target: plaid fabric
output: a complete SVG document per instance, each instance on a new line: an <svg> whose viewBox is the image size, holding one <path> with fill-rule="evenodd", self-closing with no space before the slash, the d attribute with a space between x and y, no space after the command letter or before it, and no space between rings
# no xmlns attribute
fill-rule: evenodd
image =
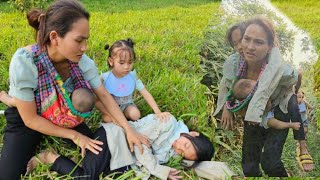
<svg viewBox="0 0 320 180"><path fill-rule="evenodd" d="M236 76L232 84L231 88L227 94L226 100L227 98L226 104L225 104L227 109L232 112L236 112L240 110L246 106L250 101L257 89L259 81L264 71L266 66L266 62L262 65L260 73L255 86L254 87L245 99L240 101L235 99L233 95L233 89L236 82L243 77L247 76L246 75L247 69L248 68L247 64L243 58L240 58L239 64L239 68L237 72Z"/></svg>
<svg viewBox="0 0 320 180"><path fill-rule="evenodd" d="M37 109L38 114L50 120L54 123L60 126L71 128L76 126L83 122L85 117L89 117L91 114L91 112L82 113L75 110L72 104L70 97L70 93L66 91L63 87L63 82L60 76L57 72L48 56L46 52L40 52L39 45L33 45L32 48L33 58L35 63L38 70L38 87L35 93L35 97ZM69 66L71 78L74 84L75 90L82 87L92 90L88 82L84 80L82 73L77 63L69 62Z"/></svg>

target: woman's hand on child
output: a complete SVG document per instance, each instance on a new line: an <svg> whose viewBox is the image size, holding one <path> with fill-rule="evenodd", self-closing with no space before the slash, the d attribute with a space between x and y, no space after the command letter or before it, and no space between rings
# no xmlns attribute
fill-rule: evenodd
<svg viewBox="0 0 320 180"><path fill-rule="evenodd" d="M179 170L172 168L171 167L168 178L170 180L177 180L182 179L182 176L177 175L181 172Z"/></svg>
<svg viewBox="0 0 320 180"><path fill-rule="evenodd" d="M150 144L149 139L145 136L141 134L136 132L135 130L131 129L126 131L126 135L129 146L131 152L133 152L134 148L132 147L135 145L137 145L141 154L143 153L143 151L142 144L146 145L149 149L151 145Z"/></svg>
<svg viewBox="0 0 320 180"><path fill-rule="evenodd" d="M155 114L158 119L160 119L160 121L165 122L168 120L169 120L169 119L171 115L169 112L159 112L161 113L157 113Z"/></svg>
<svg viewBox="0 0 320 180"><path fill-rule="evenodd" d="M102 151L102 148L98 145L102 145L104 143L98 140L92 139L78 132L72 140L74 143L78 145L81 149L81 156L84 157L85 155L85 150L87 149L91 151L91 152L95 154L99 154L99 151Z"/></svg>
<svg viewBox="0 0 320 180"><path fill-rule="evenodd" d="M228 111L225 106L222 113L221 122L222 128L225 129L230 130L228 129L233 129L233 113Z"/></svg>

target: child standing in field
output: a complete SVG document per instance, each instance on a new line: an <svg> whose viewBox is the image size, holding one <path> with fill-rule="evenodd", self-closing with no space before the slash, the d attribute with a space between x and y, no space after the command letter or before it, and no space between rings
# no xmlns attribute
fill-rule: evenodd
<svg viewBox="0 0 320 180"><path fill-rule="evenodd" d="M298 92L297 97L298 104L300 113L301 114L301 118L303 123L305 135L305 137L308 131L308 127L310 123L310 121L308 119L307 112L307 108L312 109L313 109L313 106L311 105L307 102L305 97L304 92Z"/></svg>
<svg viewBox="0 0 320 180"><path fill-rule="evenodd" d="M134 50L134 43L130 38L126 40L122 40L116 41L109 49L109 45L105 45L105 49L109 51L109 55L107 61L108 65L111 70L101 75L102 80L105 87L111 95L112 95L127 119L135 121L141 118L141 114L139 110L133 101L133 94L135 90L138 90L152 109L158 118L163 119L167 119L170 113L166 112L161 112L157 104L152 96L144 86L141 80L138 78L135 70L132 71L133 67L133 63L136 58ZM111 121L110 116L108 116L108 113L103 110L102 104L98 101L96 104L97 108L103 113L103 119L106 123Z"/></svg>

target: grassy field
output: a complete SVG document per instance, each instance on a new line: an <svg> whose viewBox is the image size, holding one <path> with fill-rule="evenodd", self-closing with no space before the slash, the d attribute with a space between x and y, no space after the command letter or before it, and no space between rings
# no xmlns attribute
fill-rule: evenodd
<svg viewBox="0 0 320 180"><path fill-rule="evenodd" d="M202 73L199 67L199 53L203 40L203 30L207 27L209 19L218 18L213 16L220 3L207 0L186 0L182 1L168 0L111 0L106 3L99 1L82 0L91 13L90 25L91 29L91 36L89 40L89 50L87 54L94 59L101 72L107 71L106 52L102 49L106 43L111 44L116 40L131 37L136 43L136 52L138 57L135 67L143 82L154 97L163 111L169 111L177 117L181 117L191 128L203 131L213 137L213 128L208 125L206 114L207 109L205 93L208 89L199 82L202 77ZM11 9L6 3L0 3L0 63L0 90L7 90L8 69L11 56L17 48L34 43L32 28L28 27L25 15ZM320 36L317 30L320 19L319 15L320 4L317 0L301 1L297 0L293 1L278 0L272 2L300 27L308 31L315 42L319 53L320 47ZM290 132L283 156L284 162L289 171L298 177L311 176L320 177L319 161L320 157L316 154L320 151L318 146L320 139L315 129L311 129L314 135L309 138L309 147L316 164L316 170L310 173L304 174L299 171L294 156L295 143ZM235 147L233 154L226 150L224 154L220 154L218 160L227 161L234 171L238 174L242 174L241 165L241 149ZM43 179L57 176L48 172L48 166L39 167L33 175L33 179ZM141 97L137 96L136 102L144 115L152 112ZM99 121L100 115L96 114L93 118L92 127ZM4 118L0 116L0 128L2 133L5 123ZM188 179L196 179L190 171L189 175L183 174ZM74 152L65 151L62 153L74 155ZM0 108L5 109L4 105L0 104ZM226 132L231 137L233 132ZM45 142L43 149L49 145Z"/></svg>
<svg viewBox="0 0 320 180"><path fill-rule="evenodd" d="M219 4L206 0L200 0L196 1L190 0L177 2L173 0L157 1L127 1L123 0L119 1L115 0L102 3L103 1L88 1L83 1L91 13L90 25L91 27L91 35L89 41L89 50L87 54L94 59L101 72L107 71L106 60L106 51L102 50L106 43L112 44L115 40L124 39L130 37L135 41L135 48L138 58L134 66L147 88L155 98L162 111L169 111L177 117L183 116L183 119L194 129L208 128L205 115L206 111L206 98L204 94L207 91L205 86L201 85L200 81L202 74L199 68L199 53L203 35L203 29L207 26L209 19L211 19ZM33 34L32 30L27 24L25 15L10 9L6 3L0 3L0 24L2 24L0 35L1 42L0 43L1 63L0 72L0 89L7 90L8 69L11 56L17 48L34 43ZM141 97L137 96L136 102L144 115L152 112ZM36 178L44 176L51 177L47 173L46 167L38 169L33 175ZM100 116L96 115L92 124L97 124ZM5 126L5 120L1 117L1 127ZM3 104L0 109L4 109Z"/></svg>

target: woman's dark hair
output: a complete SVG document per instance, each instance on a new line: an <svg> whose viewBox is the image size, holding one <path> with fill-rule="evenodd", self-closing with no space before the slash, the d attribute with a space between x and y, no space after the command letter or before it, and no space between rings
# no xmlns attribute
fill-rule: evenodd
<svg viewBox="0 0 320 180"><path fill-rule="evenodd" d="M134 51L134 43L131 38L126 39L128 40L120 40L116 41L110 48L108 44L106 44L104 48L105 50L109 50L109 54L108 56L109 58L114 56L121 51L121 52L125 52L126 51L130 53L130 55L134 61L136 59L136 55ZM111 66L108 61L108 66L111 67Z"/></svg>
<svg viewBox="0 0 320 180"><path fill-rule="evenodd" d="M71 29L73 24L77 21L82 18L89 20L90 14L84 8L81 3L75 0L58 0L48 7L47 11L43 11L38 9L34 9L28 12L27 17L30 26L32 26L36 31L36 39L39 46L41 50L45 50L46 46L50 44L50 40L49 35L51 31L56 31L60 37L64 37Z"/></svg>
<svg viewBox="0 0 320 180"><path fill-rule="evenodd" d="M263 28L267 35L268 41L268 45L271 46L279 46L278 41L275 29L274 28L273 23L268 19L264 17L260 16L256 17L255 17L246 21L246 28L251 25L254 24L255 24Z"/></svg>
<svg viewBox="0 0 320 180"><path fill-rule="evenodd" d="M191 136L190 134L186 133L181 133L181 137L182 136L190 140L193 145L195 149L197 158L196 160L199 161L210 161L212 158L214 154L214 147L212 142L205 136L201 133L199 133L199 136Z"/></svg>
<svg viewBox="0 0 320 180"><path fill-rule="evenodd" d="M240 29L241 38L242 40L242 37L245 31L246 27L245 22L240 22L235 24L229 28L226 35L226 39L229 44L233 49L234 47L234 45L232 39L232 34L234 31L238 29L239 31Z"/></svg>

